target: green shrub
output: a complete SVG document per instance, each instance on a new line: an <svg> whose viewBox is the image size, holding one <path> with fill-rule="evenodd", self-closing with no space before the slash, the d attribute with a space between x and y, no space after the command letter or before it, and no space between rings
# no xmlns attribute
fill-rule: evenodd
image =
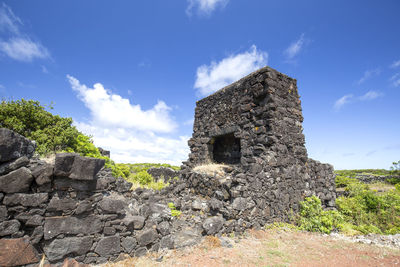
<svg viewBox="0 0 400 267"><path fill-rule="evenodd" d="M175 217L179 217L181 215L181 211L177 210L174 204L175 203L169 202L168 205L169 209L170 207L171 212L171 216Z"/></svg>
<svg viewBox="0 0 400 267"><path fill-rule="evenodd" d="M342 215L338 212L333 210L327 211L322 210L321 201L316 195L311 197L306 197L305 200L300 202L300 211L297 218L296 222L300 230L303 230L315 232L329 233L333 230L338 227L340 223L344 222Z"/></svg>

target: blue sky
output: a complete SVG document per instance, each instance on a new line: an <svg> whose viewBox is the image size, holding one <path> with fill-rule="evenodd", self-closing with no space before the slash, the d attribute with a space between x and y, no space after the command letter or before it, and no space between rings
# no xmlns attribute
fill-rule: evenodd
<svg viewBox="0 0 400 267"><path fill-rule="evenodd" d="M392 162L400 159L400 103L400 4L399 0L373 1L317 1L227 0L81 1L0 1L0 96L7 99L35 99L44 104L55 103L53 113L74 118L78 128L88 134L92 134L95 144L111 150L112 158L119 162L166 162L178 164L188 157L187 139L191 136L195 101L265 65L297 79L305 119L303 125L309 157L333 164L336 169L365 168L389 168Z"/></svg>

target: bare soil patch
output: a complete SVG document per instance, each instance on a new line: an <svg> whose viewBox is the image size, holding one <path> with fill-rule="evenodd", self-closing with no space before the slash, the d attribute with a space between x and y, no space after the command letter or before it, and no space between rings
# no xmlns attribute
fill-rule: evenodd
<svg viewBox="0 0 400 267"><path fill-rule="evenodd" d="M360 266L400 266L400 250L391 248L350 242L345 240L336 240L331 237L313 233L276 230L272 229L264 231L250 231L243 236L230 238L233 248L222 247L218 239L213 237L208 237L200 244L194 247L169 251L140 258L131 258L115 263L109 263L102 265L103 267L148 266L242 266ZM157 263L156 259L161 260Z"/></svg>

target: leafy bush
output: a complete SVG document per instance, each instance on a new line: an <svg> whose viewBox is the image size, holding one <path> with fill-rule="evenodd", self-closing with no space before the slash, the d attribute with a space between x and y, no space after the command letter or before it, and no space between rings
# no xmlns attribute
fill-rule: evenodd
<svg viewBox="0 0 400 267"><path fill-rule="evenodd" d="M99 150L93 143L91 137L85 135L77 130L72 124L73 122L71 118L64 118L46 111L46 107L41 105L39 101L21 99L16 101L8 101L2 100L0 108L0 127L4 127L12 130L32 140L36 141L37 147L36 152L42 156L46 156L51 153L62 152L73 152L78 153L83 156L106 159L105 166L111 169L114 176L126 178L129 174L123 167L114 163L110 158L102 156ZM47 108L52 109L51 105Z"/></svg>
<svg viewBox="0 0 400 267"><path fill-rule="evenodd" d="M181 211L177 210L174 204L175 203L169 202L168 205L169 209L170 207L171 212L171 216L175 217L179 217L181 215Z"/></svg>
<svg viewBox="0 0 400 267"><path fill-rule="evenodd" d="M38 101L28 100L20 99L22 100L10 101L2 100L0 108L0 127L4 127L12 130L32 140L35 140L37 144L36 152L44 156L51 153L68 149L73 147L80 132L72 125L72 118L64 118L46 111L44 106L41 106ZM52 109L51 105L47 108Z"/></svg>
<svg viewBox="0 0 400 267"><path fill-rule="evenodd" d="M329 233L336 228L338 228L339 224L344 222L341 214L337 211L329 210L331 211L323 211L321 204L321 200L315 196L310 197L306 197L305 200L300 202L300 211L298 217L296 221L298 226L300 230L303 230L315 232Z"/></svg>

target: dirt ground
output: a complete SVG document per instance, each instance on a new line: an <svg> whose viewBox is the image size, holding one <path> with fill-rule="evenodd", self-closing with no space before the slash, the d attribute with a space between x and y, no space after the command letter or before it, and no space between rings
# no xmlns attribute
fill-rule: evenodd
<svg viewBox="0 0 400 267"><path fill-rule="evenodd" d="M400 250L372 245L363 244L340 240L335 240L331 237L313 233L277 230L272 229L264 231L251 231L241 237L230 237L233 248L221 247L219 239L212 237L206 237L202 243L194 247L154 254L139 258L131 258L115 263L108 263L101 266L103 267L150 266L188 266L192 267L201 266L302 266L394 266L400 266Z"/></svg>

